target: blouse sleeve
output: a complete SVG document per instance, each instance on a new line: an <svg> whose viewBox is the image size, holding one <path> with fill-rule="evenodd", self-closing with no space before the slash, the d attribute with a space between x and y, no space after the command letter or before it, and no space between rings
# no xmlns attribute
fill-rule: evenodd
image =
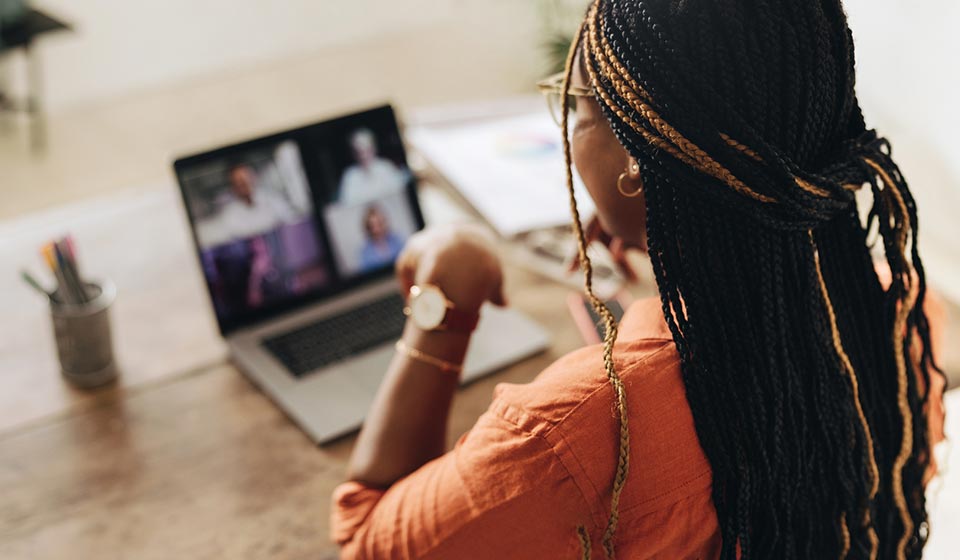
<svg viewBox="0 0 960 560"><path fill-rule="evenodd" d="M944 390L947 383L943 375L930 371L930 385L927 389L927 401L925 407L928 423L928 441L931 448L928 467L924 477L924 483L929 482L939 471L935 449L937 445L945 440L944 428L945 424L945 410L943 400ZM932 345L931 349L935 363L942 364L942 351L947 320L946 309L939 295L929 289L924 302L924 311L928 318L930 340ZM919 348L919 344L915 342L913 346L916 355L912 357L919 366L920 357L916 352ZM922 378L917 382L922 386Z"/></svg>
<svg viewBox="0 0 960 560"><path fill-rule="evenodd" d="M386 490L373 489L357 482L345 482L334 492L331 528L332 537L341 547L341 559L387 558L512 558L535 542L542 557L571 557L579 550L574 513L584 509L584 501L576 485L548 442L534 431L522 429L496 413L488 411L478 421L472 430L460 439L453 450L425 465Z"/></svg>

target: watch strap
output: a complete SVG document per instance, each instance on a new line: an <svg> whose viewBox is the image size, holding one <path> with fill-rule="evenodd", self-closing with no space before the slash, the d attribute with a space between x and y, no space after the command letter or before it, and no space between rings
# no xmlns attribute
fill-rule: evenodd
<svg viewBox="0 0 960 560"><path fill-rule="evenodd" d="M472 332L477 326L480 317L479 313L474 312L472 313L457 309L454 307L448 307L441 328L450 331L466 333Z"/></svg>

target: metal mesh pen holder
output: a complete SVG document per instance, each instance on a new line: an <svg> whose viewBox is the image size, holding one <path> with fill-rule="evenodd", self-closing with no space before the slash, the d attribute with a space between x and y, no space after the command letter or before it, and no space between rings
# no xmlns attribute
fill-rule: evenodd
<svg viewBox="0 0 960 560"><path fill-rule="evenodd" d="M113 353L109 315L109 311L116 297L116 289L112 282L104 281L98 284L91 282L84 285L90 299L83 304L63 303L58 291L51 300L51 314L55 341L63 376L74 385L83 388L90 388L102 385L114 380L117 375Z"/></svg>

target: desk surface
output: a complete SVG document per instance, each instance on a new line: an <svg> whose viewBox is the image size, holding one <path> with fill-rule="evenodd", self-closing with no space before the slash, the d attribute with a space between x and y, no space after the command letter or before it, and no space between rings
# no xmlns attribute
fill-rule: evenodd
<svg viewBox="0 0 960 560"><path fill-rule="evenodd" d="M0 490L4 504L0 511L0 558L108 558L124 550L124 556L141 559L192 558L335 558L335 549L328 541L329 496L343 478L353 436L317 449L264 395L227 364L142 390L125 398L111 398L61 419L0 437ZM501 382L525 383L561 354L580 345L579 336L562 301L569 289L515 268L508 272L508 298L543 324L551 324L554 337L551 350L470 385L458 393L451 418L450 441L468 429L489 404L494 384Z"/></svg>
<svg viewBox="0 0 960 560"><path fill-rule="evenodd" d="M42 405L28 410L47 413L60 405L59 413L25 417L29 422L0 431L0 559L112 558L122 551L124 557L143 559L192 558L320 559L335 558L337 550L327 541L330 492L343 478L353 436L318 449L271 402L230 365L221 362L216 366L195 368L173 376L143 376L137 371L125 371L127 386L66 398L53 391ZM525 383L556 358L582 344L564 303L569 288L512 265L507 267L507 289L510 302L550 328L554 336L551 350L463 388L454 402L449 433L451 443L472 425L489 404L494 385L501 382ZM947 483L938 503L949 512L955 485ZM934 517L935 539L958 532L947 528L947 514L940 525ZM48 368L36 373L45 377L47 385L60 382ZM128 364L134 368L157 368L142 358ZM142 314L150 302L148 297L131 310ZM638 291L653 292L649 284ZM161 298L152 305L168 304ZM199 285L194 277L185 283ZM207 326L198 329L209 336Z"/></svg>

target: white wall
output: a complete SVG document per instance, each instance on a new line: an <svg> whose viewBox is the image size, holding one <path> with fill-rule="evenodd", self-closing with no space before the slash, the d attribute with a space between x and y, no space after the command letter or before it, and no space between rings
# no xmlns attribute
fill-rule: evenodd
<svg viewBox="0 0 960 560"><path fill-rule="evenodd" d="M73 23L77 32L52 36L43 42L48 107L53 111L97 100L164 85L212 73L228 71L333 46L361 42L383 34L445 24L464 25L457 17L458 7L487 4L492 8L521 7L526 2L433 0L39 0L34 3Z"/></svg>
<svg viewBox="0 0 960 560"><path fill-rule="evenodd" d="M909 130L916 136L924 138L939 151L956 175L960 177L960 105L956 102L960 89L960 32L960 4L954 0L925 0L921 2L902 0L845 0L857 50L858 92L867 117Z"/></svg>
<svg viewBox="0 0 960 560"><path fill-rule="evenodd" d="M76 24L76 33L51 36L42 43L46 68L48 106L53 110L187 79L322 49L371 39L382 34L441 25L462 27L473 34L466 19L482 12L495 12L503 27L529 26L531 35L540 31L531 22L543 14L539 0L37 0L33 3ZM859 91L869 116L895 117L917 127L947 154L960 154L960 142L952 132L960 117L953 100L960 89L960 33L960 3L950 0L845 0L858 48ZM587 0L546 0L573 14ZM517 56L528 56L518 47Z"/></svg>
<svg viewBox="0 0 960 560"><path fill-rule="evenodd" d="M960 91L960 33L960 4L952 0L925 0L921 2L902 0L845 0L846 6L857 49L857 90L868 124L891 140L894 157L907 179L918 205L922 254L931 283L954 302L960 302L960 221L956 216L960 203L960 107L956 100Z"/></svg>

